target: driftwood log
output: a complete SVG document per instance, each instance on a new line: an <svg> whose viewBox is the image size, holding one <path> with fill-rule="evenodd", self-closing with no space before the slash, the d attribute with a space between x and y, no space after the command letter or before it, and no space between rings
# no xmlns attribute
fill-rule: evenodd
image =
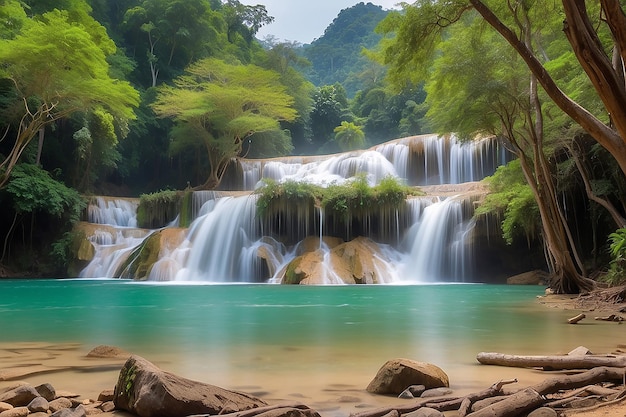
<svg viewBox="0 0 626 417"><path fill-rule="evenodd" d="M604 356L598 355L577 355L533 356L513 355L498 353L482 352L478 354L476 359L482 364L525 368L542 368L545 370L591 369L597 367L626 367L626 356L618 356L608 355Z"/></svg>

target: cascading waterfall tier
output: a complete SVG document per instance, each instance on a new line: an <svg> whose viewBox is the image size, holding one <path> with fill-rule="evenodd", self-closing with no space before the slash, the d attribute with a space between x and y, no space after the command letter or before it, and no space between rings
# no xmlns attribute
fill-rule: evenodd
<svg viewBox="0 0 626 417"><path fill-rule="evenodd" d="M456 281L471 281L473 277L472 232L473 197L454 193L408 199L403 207L396 209L369 206L362 218L339 222L319 208L287 207L269 220L260 218L256 212L257 195L250 193L194 192L192 206L193 221L189 228L180 230L181 242L171 249L160 248L157 259L142 279L157 280L232 282L282 282L286 275L303 274L304 252L318 252L313 263L321 261L324 278L303 280L310 283L374 282L378 283ZM511 158L494 138L464 144L451 137L422 136L389 142L368 150L320 157L298 157L256 161L242 160L243 188L251 190L259 186L261 179L304 181L321 185L344 182L357 175L365 175L370 186L389 176L402 179L412 184L460 184L481 179ZM144 231L142 236L130 239L121 235L103 240L103 232L95 231L91 239L97 254L80 276L89 277L114 277L129 269L129 255L143 251L144 240L150 231ZM109 202L102 208L90 208L90 220L107 223L106 230L116 230L119 226L128 227L132 220L120 225L117 218L136 217L136 206ZM357 266L356 271L340 271L358 262L368 266ZM337 243L328 246L326 236L334 236ZM162 239L162 230L155 233L150 239ZM346 246L342 244L358 238L358 243ZM95 199L98 207L103 204L101 199ZM372 253L358 253L364 248Z"/></svg>

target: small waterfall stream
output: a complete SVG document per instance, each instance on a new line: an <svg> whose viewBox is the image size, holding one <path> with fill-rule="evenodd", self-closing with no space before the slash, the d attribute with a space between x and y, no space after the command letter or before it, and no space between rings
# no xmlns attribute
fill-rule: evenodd
<svg viewBox="0 0 626 417"><path fill-rule="evenodd" d="M331 254L332 248L325 243L325 237L332 228L321 208L312 213L289 213L281 230L269 230L256 215L256 195L227 196L220 192L196 192L193 197L193 210L195 219L185 232L183 242L171 250L162 250L147 279L157 281L278 282L287 265L299 256L302 245L286 246L280 240L285 233L295 236L302 242L309 236L317 240L316 249L323 283L331 284L344 283L335 271ZM426 136L395 141L361 152L352 152L324 157L298 157L259 161L241 161L243 189L254 190L262 178L303 181L324 185L341 182L357 175L365 174L369 184L374 185L387 176L401 178L410 183L458 184L478 180L494 172L496 167L511 158L492 140L461 144L454 139ZM371 255L377 283L420 282L463 282L472 280L472 259L471 236L474 225L468 200L460 197L430 197L408 198L404 211L386 214L384 241L376 241L380 248ZM96 250L95 259L81 272L81 277L116 277L129 254L152 232L135 228L137 205L124 200L98 198L89 211L89 222L106 225L96 231L90 239ZM333 235L349 241L350 230L334 231ZM294 228L294 218L299 219L295 230L284 230ZM362 230L370 230L367 224Z"/></svg>

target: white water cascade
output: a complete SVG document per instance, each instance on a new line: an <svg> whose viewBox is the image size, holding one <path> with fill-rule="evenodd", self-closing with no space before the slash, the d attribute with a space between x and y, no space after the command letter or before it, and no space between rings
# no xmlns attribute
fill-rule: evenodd
<svg viewBox="0 0 626 417"><path fill-rule="evenodd" d="M301 254L305 238L314 238L317 243L310 250L319 251L320 273L325 276L317 282L329 284L344 283L334 270L331 260L331 249L325 242L325 236L335 236L346 241L354 238L350 224L335 230L323 210L287 213L269 223L262 221L256 214L256 195L248 193L198 192L193 195L193 221L189 228L181 231L184 235L182 242L172 249L162 249L157 262L153 264L146 279L157 281L279 282L288 265ZM258 187L261 179L305 181L322 185L343 182L357 175L365 175L372 186L388 176L425 184L458 183L479 180L509 158L493 140L461 145L453 138L426 136L395 141L361 152L352 152L324 157L298 157L259 161L242 160L243 186L247 189ZM467 198L433 195L408 199L405 208L383 216L386 220L372 229L389 228L383 234L378 230L379 250L372 255L375 279L381 283L408 282L471 281L473 272L471 238L474 225ZM98 208L89 208L90 222L108 224L101 229L96 228L91 239L97 254L81 273L82 277L116 277L130 253L139 246L151 231L129 228L136 216L136 206L109 202L101 207L103 199L96 199ZM372 228L371 219L365 218L357 229L367 232Z"/></svg>

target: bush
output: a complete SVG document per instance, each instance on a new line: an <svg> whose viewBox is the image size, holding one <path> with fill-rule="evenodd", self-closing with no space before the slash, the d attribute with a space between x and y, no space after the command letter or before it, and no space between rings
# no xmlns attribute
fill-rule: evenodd
<svg viewBox="0 0 626 417"><path fill-rule="evenodd" d="M621 228L609 235L609 251L612 258L608 273L603 278L604 281L612 285L618 285L626 282L626 228Z"/></svg>

